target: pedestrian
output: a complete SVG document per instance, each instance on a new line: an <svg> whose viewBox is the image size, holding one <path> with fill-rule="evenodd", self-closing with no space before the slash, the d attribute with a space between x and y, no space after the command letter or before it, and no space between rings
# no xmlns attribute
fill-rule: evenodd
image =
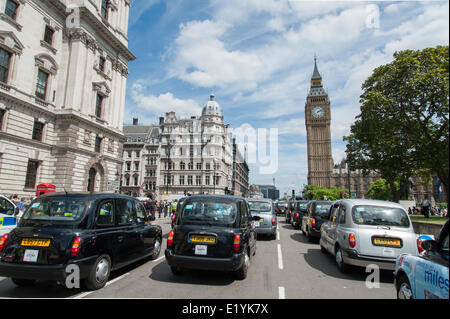
<svg viewBox="0 0 450 319"><path fill-rule="evenodd" d="M158 204L158 208L159 218L161 218L161 215L163 211L163 201L160 201L159 206Z"/></svg>
<svg viewBox="0 0 450 319"><path fill-rule="evenodd" d="M164 218L168 217L167 216L168 211L169 207L168 203L169 204L166 200L164 203Z"/></svg>
<svg viewBox="0 0 450 319"><path fill-rule="evenodd" d="M427 195L424 200L422 202L422 207L423 215L426 217L424 218L429 218L430 212L430 203L427 197Z"/></svg>

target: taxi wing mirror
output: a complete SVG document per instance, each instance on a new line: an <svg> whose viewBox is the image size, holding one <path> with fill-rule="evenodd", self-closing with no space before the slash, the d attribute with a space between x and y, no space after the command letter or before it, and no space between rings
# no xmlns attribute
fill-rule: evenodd
<svg viewBox="0 0 450 319"><path fill-rule="evenodd" d="M438 243L434 240L427 240L422 242L422 248L426 251L436 251L438 248Z"/></svg>

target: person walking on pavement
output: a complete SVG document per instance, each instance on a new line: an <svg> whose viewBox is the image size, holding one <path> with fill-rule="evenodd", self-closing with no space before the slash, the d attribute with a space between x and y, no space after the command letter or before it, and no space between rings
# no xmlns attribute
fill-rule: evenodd
<svg viewBox="0 0 450 319"><path fill-rule="evenodd" d="M159 206L158 213L159 211L159 218L161 218L161 215L163 211L164 206L163 205L163 201L160 201Z"/></svg>
<svg viewBox="0 0 450 319"><path fill-rule="evenodd" d="M164 218L168 217L167 216L168 205L167 201L164 201Z"/></svg>

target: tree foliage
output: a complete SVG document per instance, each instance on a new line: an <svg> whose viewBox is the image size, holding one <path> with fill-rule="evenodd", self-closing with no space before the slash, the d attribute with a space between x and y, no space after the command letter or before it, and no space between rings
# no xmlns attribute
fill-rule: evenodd
<svg viewBox="0 0 450 319"><path fill-rule="evenodd" d="M390 186L386 181L385 179L380 179L372 183L367 193L367 197L371 199L393 201L393 195ZM399 186L399 182L395 183L396 188L398 191Z"/></svg>
<svg viewBox="0 0 450 319"><path fill-rule="evenodd" d="M348 190L346 190L338 188L327 188L314 185L306 185L305 188L306 192L305 193L305 198L309 200L309 194L312 193L313 195L313 199L316 200L322 200L326 199L332 201L340 199L340 194L342 193L343 198L349 198L349 195Z"/></svg>
<svg viewBox="0 0 450 319"><path fill-rule="evenodd" d="M382 176L391 189L394 201L398 201L401 194L407 193L410 177L425 173L438 175L442 182L447 195L448 194L449 172L449 46L439 46L416 51L408 50L395 52L393 62L376 68L362 86L363 92L360 98L361 111L351 129L350 135L343 138L347 143L347 161L351 169L360 169L365 172L376 171ZM395 183L399 185L397 190Z"/></svg>

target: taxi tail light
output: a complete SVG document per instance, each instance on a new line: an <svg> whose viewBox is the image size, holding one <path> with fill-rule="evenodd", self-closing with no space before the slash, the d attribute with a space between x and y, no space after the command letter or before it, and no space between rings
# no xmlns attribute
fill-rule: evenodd
<svg viewBox="0 0 450 319"><path fill-rule="evenodd" d="M81 244L81 237L77 236L79 237L76 237L72 245L71 252L71 256L73 257L77 256L80 250Z"/></svg>
<svg viewBox="0 0 450 319"><path fill-rule="evenodd" d="M172 223L174 223L176 218L176 216L177 215L173 214L172 219Z"/></svg>
<svg viewBox="0 0 450 319"><path fill-rule="evenodd" d="M422 248L422 240L419 238L417 238L417 244L418 252L421 253L425 250ZM0 250L1 252L1 247Z"/></svg>
<svg viewBox="0 0 450 319"><path fill-rule="evenodd" d="M234 238L234 240L233 247L235 252L238 252L240 247L240 237L237 233Z"/></svg>
<svg viewBox="0 0 450 319"><path fill-rule="evenodd" d="M272 225L275 225L276 221L275 217L272 217Z"/></svg>
<svg viewBox="0 0 450 319"><path fill-rule="evenodd" d="M9 235L8 234L4 234L0 239L0 253L4 248L6 243Z"/></svg>
<svg viewBox="0 0 450 319"><path fill-rule="evenodd" d="M169 232L167 240L167 246L168 248L172 247L174 239L174 232L173 230Z"/></svg>
<svg viewBox="0 0 450 319"><path fill-rule="evenodd" d="M316 226L316 222L315 218L311 218L313 219L311 221L312 227L315 227Z"/></svg>
<svg viewBox="0 0 450 319"><path fill-rule="evenodd" d="M352 233L350 233L349 236L349 244L351 248L354 248L356 245L356 238L354 234Z"/></svg>
<svg viewBox="0 0 450 319"><path fill-rule="evenodd" d="M299 219L299 213L296 213L296 218Z"/></svg>

